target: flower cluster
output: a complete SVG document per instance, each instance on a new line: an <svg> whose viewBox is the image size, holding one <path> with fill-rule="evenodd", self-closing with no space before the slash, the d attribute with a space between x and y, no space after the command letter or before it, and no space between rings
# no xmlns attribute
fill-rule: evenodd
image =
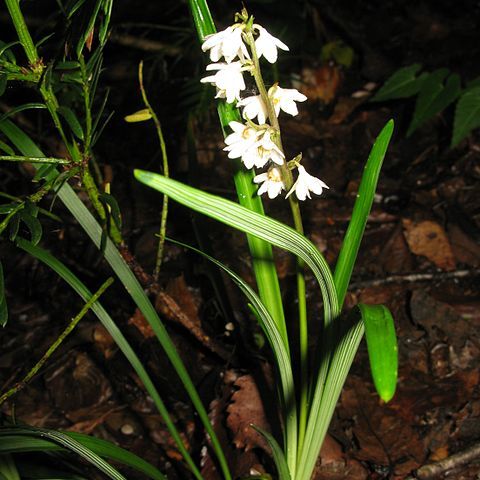
<svg viewBox="0 0 480 480"><path fill-rule="evenodd" d="M224 149L232 159L239 158L247 169L267 167L267 171L254 177L254 182L260 185L257 194L267 193L269 198L276 198L286 187L285 171L290 177L290 188L287 197L294 192L299 200L311 199L310 192L320 195L327 185L319 179L307 173L304 167L297 162L287 162L281 145L277 119L281 111L293 116L298 114L297 102L305 102L307 97L295 89L282 88L276 83L267 91L263 88L264 95L241 96L246 87L243 73L248 72L254 77L256 82L262 82L257 59L264 57L269 63L276 63L278 56L278 49L289 51L288 47L261 26L253 23L246 13L237 16L243 20L219 32L206 36L201 49L209 53L212 63L206 67L207 72L216 72L201 79L202 83L209 83L216 87L216 98L221 98L242 108L242 114L245 124L235 121L229 123L232 133L226 137ZM298 168L298 176L293 185L289 171L293 168Z"/></svg>

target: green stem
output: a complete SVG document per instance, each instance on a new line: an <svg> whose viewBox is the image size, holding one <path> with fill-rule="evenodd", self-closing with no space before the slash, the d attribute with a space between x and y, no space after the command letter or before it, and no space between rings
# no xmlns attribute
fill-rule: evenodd
<svg viewBox="0 0 480 480"><path fill-rule="evenodd" d="M26 385L39 371L55 351L65 339L73 330L79 322L86 314L92 306L112 283L114 281L111 276L88 301L77 315L71 320L69 324L55 341L48 349L42 357L27 374L24 378L0 397L0 406L11 396L17 393L26 386Z"/></svg>
<svg viewBox="0 0 480 480"><path fill-rule="evenodd" d="M297 258L297 272L296 276L298 300L299 336L300 360L300 375L301 377L299 411L299 435L298 439L299 443L298 451L301 451L302 446L305 433L308 413L308 329L306 299L306 289L304 273L304 263L302 259ZM256 50L255 41L251 30L245 33L248 45L249 45L253 64L252 74L263 101L267 108L268 117L271 125L276 131L277 135L274 140L281 151L284 153L281 137L281 132L280 127L273 103L268 95L262 75L258 56ZM303 225L298 201L292 194L289 198L289 202L295 229L300 233L304 234ZM288 192L293 185L293 177L291 172L285 162L280 168L285 186Z"/></svg>
<svg viewBox="0 0 480 480"><path fill-rule="evenodd" d="M106 223L107 219L103 205L99 199L99 194L98 189L89 170L88 166L84 169L82 178L84 187L91 201L93 206L97 212L102 221ZM113 221L111 221L109 227L109 233L112 239L116 245L120 245L122 243L122 239L121 234L117 227Z"/></svg>
<svg viewBox="0 0 480 480"><path fill-rule="evenodd" d="M36 157L20 156L16 156L0 155L0 161L28 162L32 163L53 164L67 164L72 163L68 160L59 158L49 157Z"/></svg>
<svg viewBox="0 0 480 480"><path fill-rule="evenodd" d="M162 161L163 173L165 177L169 178L169 167L165 141L161 124L147 97L143 82L143 61L141 61L139 65L138 76L140 89L143 101L151 116L154 122L160 146L162 157ZM168 212L168 197L163 195L161 218L159 232L159 242L157 251L155 267L153 276L155 281L158 281L163 255L164 246L166 235L166 227Z"/></svg>
<svg viewBox="0 0 480 480"><path fill-rule="evenodd" d="M92 118L90 104L90 93L89 84L86 67L83 55L80 55L79 58L80 69L82 77L82 86L84 102L85 118L85 132L84 151L87 155L90 149L92 131Z"/></svg>
<svg viewBox="0 0 480 480"><path fill-rule="evenodd" d="M6 5L20 41L23 47L30 64L34 70L43 69L43 67L40 62L36 48L31 36L20 8L20 4L19 0L5 0Z"/></svg>

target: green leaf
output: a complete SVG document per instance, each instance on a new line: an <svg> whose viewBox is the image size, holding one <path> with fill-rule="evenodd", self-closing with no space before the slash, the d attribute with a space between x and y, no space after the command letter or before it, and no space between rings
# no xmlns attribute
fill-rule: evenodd
<svg viewBox="0 0 480 480"><path fill-rule="evenodd" d="M112 195L105 193L101 193L98 197L100 202L102 203L104 207L112 217L115 224L119 230L122 228L122 221L120 209L118 204L116 200Z"/></svg>
<svg viewBox="0 0 480 480"><path fill-rule="evenodd" d="M166 477L152 465L134 454L110 442L87 435L74 432L57 432L71 438L101 457L116 461L147 475L150 478L156 480L165 480ZM43 438L36 429L29 427L21 426L18 433L16 428L10 427L4 430L0 429L0 437L5 437L5 442L0 443L0 453L32 452L35 451L51 451L66 450L52 440ZM28 435L30 431L32 436Z"/></svg>
<svg viewBox="0 0 480 480"><path fill-rule="evenodd" d="M97 316L103 325L113 338L115 342L132 366L138 375L162 417L179 450L182 454L193 472L197 472L196 477L201 480L201 476L196 467L190 455L186 450L178 431L171 419L166 407L146 370L126 339L115 323L99 302L96 302L91 309ZM18 246L45 264L53 270L75 290L80 297L86 301L93 295L82 282L62 263L47 251L21 238L17 238L16 243ZM107 239L107 254L112 243Z"/></svg>
<svg viewBox="0 0 480 480"><path fill-rule="evenodd" d="M18 215L23 223L25 224L29 231L31 236L31 241L34 245L38 244L42 236L42 227L40 222L34 215L29 214L26 210L22 210Z"/></svg>
<svg viewBox="0 0 480 480"><path fill-rule="evenodd" d="M281 402L284 414L286 435L285 442L288 458L295 458L297 454L297 413L295 395L295 387L289 352L283 342L282 336L275 322L262 301L252 288L240 277L221 262L205 253L193 247L177 241L170 239L170 241L189 249L201 255L216 265L229 275L249 301L249 305L258 321L268 341L274 355L273 356L280 379L281 387L280 391L281 395ZM279 467L278 468L283 471L283 466Z"/></svg>
<svg viewBox="0 0 480 480"><path fill-rule="evenodd" d="M126 480L126 478L94 452L73 438L63 433L47 429L30 427L17 427L15 428L0 428L0 436L8 437L8 433L44 438L48 439L75 453L104 473L113 480Z"/></svg>
<svg viewBox="0 0 480 480"><path fill-rule="evenodd" d="M327 322L338 313L338 305L336 292L328 264L313 243L292 228L278 221L252 211L236 203L208 193L155 173L141 170L134 170L135 177L141 182L170 197L174 200L196 211L244 232L257 237L270 243L293 253L302 259L312 270L316 277L321 289L324 302L325 316Z"/></svg>
<svg viewBox="0 0 480 480"><path fill-rule="evenodd" d="M466 90L469 90L478 87L480 87L480 76L477 77L467 82L466 86Z"/></svg>
<svg viewBox="0 0 480 480"><path fill-rule="evenodd" d="M176 349L149 298L118 250L111 241L107 238L104 255L106 260L116 274L135 303L148 321L180 379L206 431L210 437L212 448L217 456L220 467L227 480L231 478L226 460L219 441L196 389ZM95 245L99 248L103 231L101 227L87 208L81 201L68 183L64 183L57 195L79 223ZM200 472L185 448L179 435L174 436L175 426L168 417L168 413L161 400L151 381L147 383L146 371L144 376L139 374L160 413L176 442L180 441L177 445L189 467L197 479L202 480ZM0 123L0 129L24 155L43 156L44 154L26 134L11 122L7 121ZM119 346L138 373L143 367L132 350L125 350L129 344L122 346L109 329ZM46 180L52 181L59 175L54 169ZM111 329L115 328L117 332L117 337L122 338L121 334L112 321ZM50 257L51 262L55 260ZM137 363L133 363L136 358Z"/></svg>
<svg viewBox="0 0 480 480"><path fill-rule="evenodd" d="M5 292L4 284L4 280L3 267L0 261L0 326L4 328L8 321L8 311Z"/></svg>
<svg viewBox="0 0 480 480"><path fill-rule="evenodd" d="M57 111L65 120L69 126L72 132L75 136L81 140L85 139L84 138L84 133L80 123L73 111L67 107L62 106L58 107Z"/></svg>
<svg viewBox="0 0 480 480"><path fill-rule="evenodd" d="M370 211L372 206L378 180L383 162L394 128L394 123L391 119L384 127L378 136L369 155L362 177L350 222L345 235L334 273L334 277L340 308L343 304L345 296L351 277L358 252Z"/></svg>
<svg viewBox="0 0 480 480"><path fill-rule="evenodd" d="M456 73L449 76L444 86L443 80L448 73L448 69L440 69L428 76L423 83L417 99L415 109L412 120L407 132L407 137L411 135L419 126L442 111L458 98L461 91L461 85L460 78Z"/></svg>
<svg viewBox="0 0 480 480"><path fill-rule="evenodd" d="M255 425L251 425L251 427L261 434L267 441L272 451L272 456L278 471L278 480L291 480L291 477L285 457L281 448L278 443L272 435L268 432Z"/></svg>
<svg viewBox="0 0 480 480"><path fill-rule="evenodd" d="M0 140L0 151L2 151L6 153L7 155L11 155L11 156L15 155L15 153L13 149L7 144L4 142Z"/></svg>
<svg viewBox="0 0 480 480"><path fill-rule="evenodd" d="M2 122L8 118L22 111L23 111L31 109L46 109L46 105L42 103L33 102L29 103L23 104L12 109L0 116L0 123Z"/></svg>
<svg viewBox="0 0 480 480"><path fill-rule="evenodd" d="M417 77L416 75L421 69L421 64L414 64L400 69L392 75L372 98L370 102L381 102L394 99L407 98L415 95L418 93L427 74L422 74Z"/></svg>
<svg viewBox="0 0 480 480"><path fill-rule="evenodd" d="M460 143L465 137L469 135L472 130L480 127L480 86L468 90L461 96L457 104L455 113L453 131L451 146L454 147Z"/></svg>
<svg viewBox="0 0 480 480"><path fill-rule="evenodd" d="M7 83L7 75L5 74L0 72L0 97L3 95L6 89Z"/></svg>
<svg viewBox="0 0 480 480"><path fill-rule="evenodd" d="M359 304L358 307L361 313L364 325L371 370L375 387L381 399L386 402L390 401L393 397L396 389L398 365L398 349L393 318L388 308L382 305L371 305Z"/></svg>

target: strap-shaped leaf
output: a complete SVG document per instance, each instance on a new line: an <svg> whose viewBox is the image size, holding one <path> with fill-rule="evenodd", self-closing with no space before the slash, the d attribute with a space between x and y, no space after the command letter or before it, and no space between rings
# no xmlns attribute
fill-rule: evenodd
<svg viewBox="0 0 480 480"><path fill-rule="evenodd" d="M474 129L480 127L480 86L476 86L463 93L457 104L455 113L453 131L451 146L454 147L470 133Z"/></svg>
<svg viewBox="0 0 480 480"><path fill-rule="evenodd" d="M327 325L338 313L338 305L337 296L330 268L325 260L313 243L290 227L272 218L260 215L236 203L208 193L155 173L141 170L135 170L135 176L138 180L192 209L237 229L257 237L297 255L311 268L316 277L321 289L324 302L325 318Z"/></svg>
<svg viewBox="0 0 480 480"><path fill-rule="evenodd" d="M390 401L393 397L396 389L398 365L398 349L393 318L388 308L383 305L371 305L359 304L358 307L360 311L364 325L371 371L375 387L381 399L386 402Z"/></svg>
<svg viewBox="0 0 480 480"><path fill-rule="evenodd" d="M453 102L457 99L461 91L461 85L460 78L456 73L449 76L444 86L443 81L448 73L448 69L440 69L430 74L423 82L416 103L415 109L412 120L407 132L407 137L411 135L416 129L428 120L432 118L437 114L441 112Z"/></svg>
<svg viewBox="0 0 480 480"><path fill-rule="evenodd" d="M340 308L343 304L345 296L351 277L363 235L373 202L374 197L381 169L389 143L393 133L394 125L393 120L389 120L378 136L369 155L362 177L350 222L346 233L344 239L336 266L334 276Z"/></svg>
<svg viewBox="0 0 480 480"><path fill-rule="evenodd" d="M291 480L291 477L285 457L284 453L273 436L268 432L264 430L259 427L252 424L251 427L260 433L266 440L271 448L272 454L273 459L277 468L279 480Z"/></svg>
<svg viewBox="0 0 480 480"><path fill-rule="evenodd" d="M110 442L87 435L74 432L54 432L59 433L71 438L101 457L116 461L133 468L142 473L155 480L165 480L166 477L152 465L134 454ZM14 427L0 428L0 436L6 441L0 442L0 454L9 453L42 451L54 451L63 450L62 446L52 439L44 438L43 430L39 431L33 427L19 426L21 427Z"/></svg>
<svg viewBox="0 0 480 480"><path fill-rule="evenodd" d="M275 322L262 301L256 293L243 279L221 262L205 253L189 245L176 241L170 239L170 241L194 251L207 259L216 265L228 274L248 299L273 352L281 384L280 393L285 422L285 439L286 455L290 460L291 464L295 466L297 451L297 412L295 394L295 387L289 351L283 343L283 339Z"/></svg>
<svg viewBox="0 0 480 480"><path fill-rule="evenodd" d="M85 139L84 138L84 133L81 125L78 119L75 114L69 107L62 106L57 109L57 111L64 119L67 123L71 130L74 135L81 140Z"/></svg>
<svg viewBox="0 0 480 480"><path fill-rule="evenodd" d="M415 64L400 69L389 78L370 101L375 102L385 101L395 99L411 97L418 93L427 74L423 74L418 77L416 75L421 69L421 64Z"/></svg>
<svg viewBox="0 0 480 480"><path fill-rule="evenodd" d="M15 428L0 428L0 436L6 435L10 432L19 435L23 435L37 437L46 438L75 453L104 473L110 478L114 480L127 480L124 476L94 452L88 448L84 446L77 440L61 432L45 429L29 427L19 427Z"/></svg>

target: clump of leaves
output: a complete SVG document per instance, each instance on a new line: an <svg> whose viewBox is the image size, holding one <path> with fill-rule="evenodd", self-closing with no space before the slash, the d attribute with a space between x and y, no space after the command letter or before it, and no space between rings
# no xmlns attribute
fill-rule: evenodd
<svg viewBox="0 0 480 480"><path fill-rule="evenodd" d="M390 77L371 100L373 102L380 102L413 97L417 97L413 116L407 131L407 138L423 124L446 109L452 103L457 102L456 104L451 142L451 147L455 147L476 128L480 127L480 77L466 83L463 89L461 80L458 74L452 73L446 68L439 69L432 72L422 72L421 64L414 64L398 70Z"/></svg>

